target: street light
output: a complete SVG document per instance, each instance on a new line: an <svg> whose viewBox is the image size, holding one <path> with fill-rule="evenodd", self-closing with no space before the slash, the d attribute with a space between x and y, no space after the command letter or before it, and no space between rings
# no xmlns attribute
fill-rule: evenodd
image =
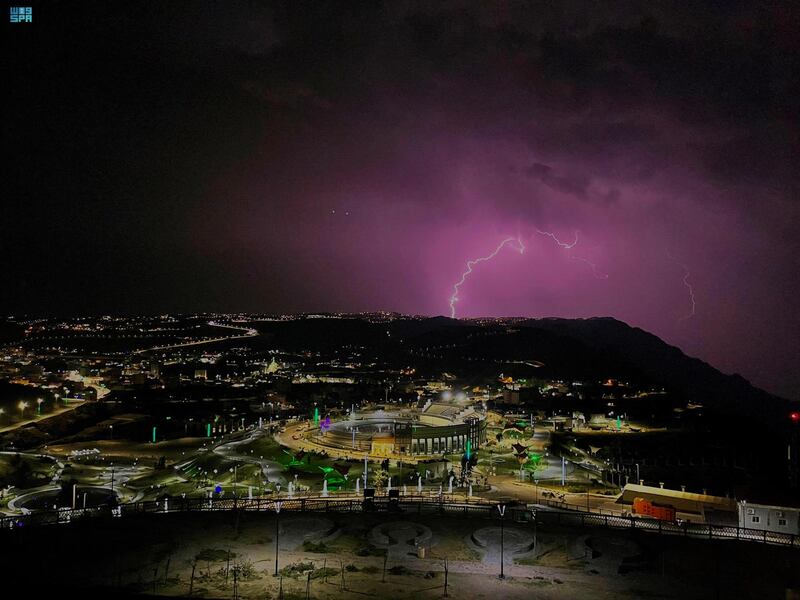
<svg viewBox="0 0 800 600"><path fill-rule="evenodd" d="M24 418L24 409L28 407L28 403L24 401L20 401L18 406L21 412L21 418Z"/></svg>
<svg viewBox="0 0 800 600"><path fill-rule="evenodd" d="M37 401L37 414L40 415L41 415L41 406L43 402L43 400L42 398L38 398Z"/></svg>
<svg viewBox="0 0 800 600"><path fill-rule="evenodd" d="M278 576L279 573L278 568L279 542L279 518L282 502L278 501L274 503L276 513L276 521L275 556L275 576Z"/></svg>
<svg viewBox="0 0 800 600"><path fill-rule="evenodd" d="M497 507L501 517L501 563L500 567L501 567L499 578L504 580L504 516L506 505L500 503Z"/></svg>
<svg viewBox="0 0 800 600"><path fill-rule="evenodd" d="M238 465L235 466L229 469L229 472L232 472L234 475L234 482L233 489L234 497L237 497L237 473Z"/></svg>

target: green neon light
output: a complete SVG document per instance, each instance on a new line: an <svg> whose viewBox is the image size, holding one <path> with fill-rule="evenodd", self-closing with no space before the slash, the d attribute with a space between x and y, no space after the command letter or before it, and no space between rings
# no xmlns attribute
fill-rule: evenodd
<svg viewBox="0 0 800 600"><path fill-rule="evenodd" d="M621 420L619 416L618 415L616 422L617 429L618 431L621 430Z"/></svg>
<svg viewBox="0 0 800 600"><path fill-rule="evenodd" d="M153 426L152 431L152 442L155 443L156 441L156 426Z"/></svg>
<svg viewBox="0 0 800 600"><path fill-rule="evenodd" d="M206 428L206 433L207 437L211 437L211 423L207 423Z"/></svg>
<svg viewBox="0 0 800 600"><path fill-rule="evenodd" d="M314 420L315 426L318 426L319 424L319 410L316 406L315 408L314 413Z"/></svg>
<svg viewBox="0 0 800 600"><path fill-rule="evenodd" d="M466 447L466 456L467 460L469 460L471 456L471 441L469 440L467 440Z"/></svg>

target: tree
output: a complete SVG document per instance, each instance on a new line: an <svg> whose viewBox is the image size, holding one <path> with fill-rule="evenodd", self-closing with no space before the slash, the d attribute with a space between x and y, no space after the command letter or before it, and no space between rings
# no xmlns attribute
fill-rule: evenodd
<svg viewBox="0 0 800 600"><path fill-rule="evenodd" d="M384 485L388 480L388 471L384 471L383 469L378 469L373 471L373 485L379 495L383 490Z"/></svg>
<svg viewBox="0 0 800 600"><path fill-rule="evenodd" d="M532 478L536 479L536 473L545 469L546 467L546 462L543 458L543 456L535 453L530 453L528 460L524 463L523 468L531 473Z"/></svg>
<svg viewBox="0 0 800 600"><path fill-rule="evenodd" d="M14 467L8 478L9 483L14 486L20 488L26 487L30 482L33 476L33 471L29 461L23 460L22 459L19 452L12 457L10 464Z"/></svg>

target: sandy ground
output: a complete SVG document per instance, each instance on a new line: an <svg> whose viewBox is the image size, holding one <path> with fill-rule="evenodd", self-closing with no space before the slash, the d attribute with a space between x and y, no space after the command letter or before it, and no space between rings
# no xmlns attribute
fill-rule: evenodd
<svg viewBox="0 0 800 600"><path fill-rule="evenodd" d="M17 549L4 565L32 587L48 585L113 588L116 594L146 593L171 596L194 596L206 598L233 598L233 570L237 568L236 592L239 598L277 598L282 584L285 598L305 598L308 584L310 598L431 598L443 596L445 559L448 567L448 596L465 598L714 598L718 587L721 598L783 598L788 580L800 571L800 552L746 543L689 540L594 530L531 529L529 524L507 523L508 539L536 539L534 548L504 553L505 580L498 579L500 564L496 533L481 536L486 548L475 544L472 533L498 525L492 520L388 514L285 514L280 519L279 565L284 577L274 577L276 515L259 513L229 514L157 515L0 533L0 547ZM399 531L397 538L376 545L375 527L395 523L384 531ZM424 559L409 541L428 530ZM37 580L38 565L46 565L48 580Z"/></svg>

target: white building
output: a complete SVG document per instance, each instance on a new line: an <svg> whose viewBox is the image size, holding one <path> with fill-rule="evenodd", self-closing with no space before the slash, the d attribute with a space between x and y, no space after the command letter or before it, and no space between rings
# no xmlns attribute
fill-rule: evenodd
<svg viewBox="0 0 800 600"><path fill-rule="evenodd" d="M800 508L794 508L756 504L740 500L738 504L738 519L739 527L743 528L790 534L800 535Z"/></svg>

